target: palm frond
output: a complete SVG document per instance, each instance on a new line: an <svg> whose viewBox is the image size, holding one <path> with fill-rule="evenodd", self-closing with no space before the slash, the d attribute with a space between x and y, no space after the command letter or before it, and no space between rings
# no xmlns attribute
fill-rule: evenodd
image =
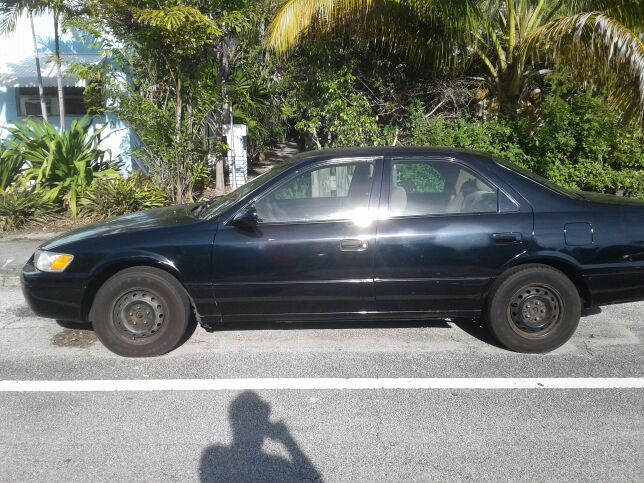
<svg viewBox="0 0 644 483"><path fill-rule="evenodd" d="M563 65L572 70L577 78L586 84L607 87L612 102L624 112L626 116L637 114L639 122L644 122L644 45L637 34L618 21L600 12L589 12L561 18L548 23L535 30L526 40L522 46L526 54L533 53L541 49L550 55L555 63Z"/></svg>
<svg viewBox="0 0 644 483"><path fill-rule="evenodd" d="M25 2L17 1L7 1L5 2L0 2L0 35L6 35L15 30L17 22L20 17L25 11L26 6Z"/></svg>
<svg viewBox="0 0 644 483"><path fill-rule="evenodd" d="M438 17L421 17L411 6L398 2L391 2L376 0L374 7L362 14L344 18L336 25L332 32L320 32L321 35L333 34L348 42L353 41L358 37L409 62L410 66L420 70L438 73L466 66L469 57L464 40L464 34L468 30L463 28L455 28L455 24Z"/></svg>
<svg viewBox="0 0 644 483"><path fill-rule="evenodd" d="M344 11L346 15L367 11L372 7L374 0L285 0L278 8L269 26L267 42L269 48L280 54L286 53L297 45L305 35L309 34L313 25L317 22L321 23L325 22L329 28L335 27L339 15L338 10Z"/></svg>
<svg viewBox="0 0 644 483"><path fill-rule="evenodd" d="M0 3L0 35L5 35L15 30L17 23L21 16L31 12L32 15L37 15L47 11L49 7L49 3L45 1L33 0L2 0Z"/></svg>
<svg viewBox="0 0 644 483"><path fill-rule="evenodd" d="M561 3L556 16L566 16L589 12L600 12L615 19L628 27L637 31L642 31L644 28L644 0L569 0Z"/></svg>
<svg viewBox="0 0 644 483"><path fill-rule="evenodd" d="M18 156L13 155L11 152L6 150L0 144L0 193L1 193L17 180L18 177L23 170L24 161Z"/></svg>
<svg viewBox="0 0 644 483"><path fill-rule="evenodd" d="M267 41L268 47L279 54L285 54L296 46L305 38L340 30L346 32L350 26L354 33L360 32L362 36L368 39L387 39L395 44L400 42L411 47L411 36L427 37L432 32L428 30L439 23L450 31L456 31L455 25L461 25L476 7L475 0L310 0L285 0L279 7L269 26Z"/></svg>

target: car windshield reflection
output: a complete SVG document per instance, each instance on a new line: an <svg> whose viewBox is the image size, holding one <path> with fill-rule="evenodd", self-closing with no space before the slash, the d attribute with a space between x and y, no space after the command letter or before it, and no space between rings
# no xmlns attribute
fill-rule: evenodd
<svg viewBox="0 0 644 483"><path fill-rule="evenodd" d="M289 161L281 164L262 174L256 178L235 190L221 197L216 198L207 203L199 214L199 218L205 219L209 219L219 215L225 211L247 195L265 183L278 176L290 167L295 161Z"/></svg>

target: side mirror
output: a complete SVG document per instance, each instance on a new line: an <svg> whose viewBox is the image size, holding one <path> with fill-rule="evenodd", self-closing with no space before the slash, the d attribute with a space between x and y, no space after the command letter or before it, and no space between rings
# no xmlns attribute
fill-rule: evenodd
<svg viewBox="0 0 644 483"><path fill-rule="evenodd" d="M244 229L253 229L258 225L259 219L257 211L255 207L251 205L236 215L233 219L231 225Z"/></svg>

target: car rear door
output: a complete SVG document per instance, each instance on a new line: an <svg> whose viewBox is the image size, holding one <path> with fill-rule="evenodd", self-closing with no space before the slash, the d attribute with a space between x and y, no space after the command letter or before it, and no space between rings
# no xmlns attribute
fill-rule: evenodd
<svg viewBox="0 0 644 483"><path fill-rule="evenodd" d="M532 210L525 202L519 203L487 177L454 159L437 156L387 157L384 168L375 264L375 286L377 311L432 312L443 314L475 314L481 309L483 296L492 281L512 259L524 251L531 241L533 222Z"/></svg>
<svg viewBox="0 0 644 483"><path fill-rule="evenodd" d="M281 320L329 317L351 317L375 310L373 279L376 222L369 222L377 209L383 159L370 157L329 160L301 169L269 191L260 195L253 202L260 219L256 229L248 230L229 225L221 227L215 238L213 269L217 303L225 320L277 319Z"/></svg>

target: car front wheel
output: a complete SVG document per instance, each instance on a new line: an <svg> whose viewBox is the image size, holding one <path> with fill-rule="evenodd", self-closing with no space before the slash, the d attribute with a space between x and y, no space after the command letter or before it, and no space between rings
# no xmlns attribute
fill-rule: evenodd
<svg viewBox="0 0 644 483"><path fill-rule="evenodd" d="M567 276L554 268L542 265L526 265L511 270L494 284L485 313L486 321L489 328L502 345L517 352L542 353L551 351L559 347L569 340L577 328L581 312L581 302L579 294L575 286Z"/></svg>
<svg viewBox="0 0 644 483"><path fill-rule="evenodd" d="M129 357L141 357L162 355L172 350L182 343L191 326L191 313L189 299L181 284L172 276L164 271L153 267L132 267L117 273L107 280L98 291L92 309L92 321L97 337L111 351L119 355Z"/></svg>

